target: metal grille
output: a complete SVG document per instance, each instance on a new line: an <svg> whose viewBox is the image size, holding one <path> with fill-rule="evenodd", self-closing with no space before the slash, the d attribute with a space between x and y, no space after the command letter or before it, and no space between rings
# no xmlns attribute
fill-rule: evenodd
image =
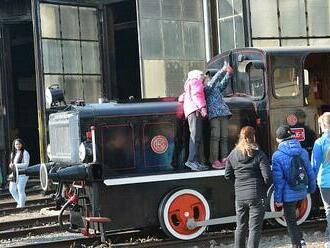
<svg viewBox="0 0 330 248"><path fill-rule="evenodd" d="M56 162L60 162L79 163L79 148L80 142L79 121L79 117L78 112L65 112L61 113L57 113L50 115L49 120L49 134L51 151L51 155L52 161Z"/></svg>

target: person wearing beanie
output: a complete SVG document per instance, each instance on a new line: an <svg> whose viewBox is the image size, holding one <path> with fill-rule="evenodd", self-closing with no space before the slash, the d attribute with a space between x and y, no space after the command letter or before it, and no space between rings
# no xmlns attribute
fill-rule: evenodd
<svg viewBox="0 0 330 248"><path fill-rule="evenodd" d="M296 217L296 210L298 202L306 198L307 194L315 191L316 185L314 173L310 163L308 153L305 149L301 147L300 142L294 138L294 135L291 131L289 125L281 125L276 131L276 141L279 143L278 148L274 153L272 157L272 169L274 189L274 199L276 207L283 207L285 219L286 219L288 232L291 239L292 247L297 248L307 247L302 234L297 224ZM299 156L304 164L308 180L308 186L303 187L298 189L293 187L289 182L290 178L288 176L292 170L292 161L295 156Z"/></svg>
<svg viewBox="0 0 330 248"><path fill-rule="evenodd" d="M322 136L315 141L312 153L312 157L311 161L312 167L317 178L317 183L320 190L321 196L324 206L325 211L326 213L327 225L325 233L325 240L326 242L325 247L330 248L330 112L326 112L320 116L319 120L319 124L322 132L323 132Z"/></svg>

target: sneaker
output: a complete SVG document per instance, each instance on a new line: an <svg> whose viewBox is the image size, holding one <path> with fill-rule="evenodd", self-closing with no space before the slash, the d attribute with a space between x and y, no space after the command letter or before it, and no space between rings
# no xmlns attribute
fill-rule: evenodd
<svg viewBox="0 0 330 248"><path fill-rule="evenodd" d="M187 161L185 164L185 166L189 167L192 171L197 171L201 170L199 168L199 164L196 162Z"/></svg>
<svg viewBox="0 0 330 248"><path fill-rule="evenodd" d="M218 160L214 161L212 164L212 168L217 169L224 169L225 167L225 163L222 163Z"/></svg>
<svg viewBox="0 0 330 248"><path fill-rule="evenodd" d="M300 247L303 248L307 248L307 245L304 239L301 239L300 243Z"/></svg>
<svg viewBox="0 0 330 248"><path fill-rule="evenodd" d="M209 166L205 165L206 164L200 163L198 161L199 169L200 170L208 170L209 168Z"/></svg>

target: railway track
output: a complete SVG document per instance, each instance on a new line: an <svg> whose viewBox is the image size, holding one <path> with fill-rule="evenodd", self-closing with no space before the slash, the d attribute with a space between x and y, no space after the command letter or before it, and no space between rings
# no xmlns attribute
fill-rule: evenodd
<svg viewBox="0 0 330 248"><path fill-rule="evenodd" d="M234 237L234 233L232 230L225 232L212 232L206 233L198 239L187 241L173 240L166 238L161 233L151 234L152 235L157 235L151 237L146 233L137 232L137 231L117 233L107 233L107 237L112 248L133 247L143 248L156 247L170 247L183 248L188 246L191 247L210 247L210 244L221 244L231 242L232 244ZM70 237L54 240L48 240L44 238L44 240L39 242L18 244L10 247L24 247L27 245L30 247L51 247L55 248L60 247L82 247L82 245L87 246L98 244L100 239L98 235L94 237L84 237L71 235ZM304 223L301 227L302 230L306 232L323 230L325 226L325 220L319 220L317 221L312 221ZM276 235L286 234L287 232L286 228L281 227L279 228L265 228L263 231L263 237L268 237Z"/></svg>

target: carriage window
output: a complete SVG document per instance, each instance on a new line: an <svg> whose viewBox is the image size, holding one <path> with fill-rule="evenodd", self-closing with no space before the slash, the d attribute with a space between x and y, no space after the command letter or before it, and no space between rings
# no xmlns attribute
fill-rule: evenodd
<svg viewBox="0 0 330 248"><path fill-rule="evenodd" d="M133 129L131 126L123 124L123 125L106 126L102 128L102 138L103 146L102 144L103 150L103 162L108 167L104 170L123 170L132 169L135 167L134 148L133 133Z"/></svg>
<svg viewBox="0 0 330 248"><path fill-rule="evenodd" d="M279 68L275 69L273 77L274 77L274 84L275 96L278 97L288 97L297 96L299 93L299 81L298 72L296 68L290 67L282 67L284 68Z"/></svg>

